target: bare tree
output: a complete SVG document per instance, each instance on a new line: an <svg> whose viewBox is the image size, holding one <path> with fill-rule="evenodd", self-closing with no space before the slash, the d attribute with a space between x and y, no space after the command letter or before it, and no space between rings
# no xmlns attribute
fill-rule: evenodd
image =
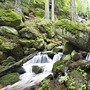
<svg viewBox="0 0 90 90"><path fill-rule="evenodd" d="M49 19L49 0L45 0L45 18Z"/></svg>
<svg viewBox="0 0 90 90"><path fill-rule="evenodd" d="M52 0L52 4L51 15L51 19L54 20L54 0Z"/></svg>
<svg viewBox="0 0 90 90"><path fill-rule="evenodd" d="M71 13L72 21L75 22L76 22L76 11L75 4L75 0L70 0L71 8Z"/></svg>

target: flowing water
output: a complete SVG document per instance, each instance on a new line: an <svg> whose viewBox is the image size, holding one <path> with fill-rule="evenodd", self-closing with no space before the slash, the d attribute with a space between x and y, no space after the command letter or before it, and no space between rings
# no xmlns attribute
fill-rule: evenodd
<svg viewBox="0 0 90 90"><path fill-rule="evenodd" d="M39 54L35 56L30 60L24 64L23 63L23 67L25 70L27 72L21 75L20 76L20 81L19 81L12 85L8 85L7 87L0 89L3 90L30 90L30 88L31 86L39 84L44 78L51 74L52 74L52 69L53 65L56 61L60 60L60 59L63 54L61 53L55 54L52 60L50 57L49 59L48 55L44 54L40 54L39 52ZM32 67L35 66L40 66L38 67L42 68L42 73L36 74L33 72L32 71Z"/></svg>
<svg viewBox="0 0 90 90"><path fill-rule="evenodd" d="M90 61L90 52L89 52L86 57L86 60L89 61Z"/></svg>

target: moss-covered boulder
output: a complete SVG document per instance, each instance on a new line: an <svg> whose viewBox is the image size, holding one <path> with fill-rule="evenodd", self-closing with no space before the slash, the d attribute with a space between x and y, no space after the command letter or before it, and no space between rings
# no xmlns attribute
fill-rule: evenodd
<svg viewBox="0 0 90 90"><path fill-rule="evenodd" d="M71 53L74 49L72 44L70 42L66 42L65 44L64 42L63 53L66 54L71 54Z"/></svg>
<svg viewBox="0 0 90 90"><path fill-rule="evenodd" d="M0 63L1 61L1 60L5 60L7 58L7 54L3 53L5 52L0 51Z"/></svg>
<svg viewBox="0 0 90 90"><path fill-rule="evenodd" d="M55 25L56 23L55 27L56 25L56 27L55 31L61 36L66 39L74 45L81 49L86 51L90 51L90 43L89 38L90 40L89 32L90 34L90 30L88 30L82 26L77 24L78 23L74 23L68 20L62 19L64 20L56 21Z"/></svg>
<svg viewBox="0 0 90 90"><path fill-rule="evenodd" d="M47 45L46 46L47 51L48 50L52 50L56 45L55 43L51 43Z"/></svg>
<svg viewBox="0 0 90 90"><path fill-rule="evenodd" d="M62 52L63 50L63 46L60 46L53 48L53 52Z"/></svg>
<svg viewBox="0 0 90 90"><path fill-rule="evenodd" d="M17 30L11 27L3 26L1 26L0 29L0 35L2 35L9 38L14 38L14 39L18 37L18 33Z"/></svg>
<svg viewBox="0 0 90 90"><path fill-rule="evenodd" d="M2 44L0 46L0 50L3 51L3 50L6 51L14 49L15 43L13 43L6 41L8 42L2 42Z"/></svg>
<svg viewBox="0 0 90 90"><path fill-rule="evenodd" d="M15 63L15 59L11 56L9 56L6 60L2 60L1 64L4 66L9 66Z"/></svg>
<svg viewBox="0 0 90 90"><path fill-rule="evenodd" d="M24 51L22 47L20 46L16 46L11 52L13 56L13 57L18 58L23 58L24 54Z"/></svg>
<svg viewBox="0 0 90 90"><path fill-rule="evenodd" d="M32 69L32 73L33 71L36 75L37 74L42 72L42 68L41 68L38 66L33 66Z"/></svg>
<svg viewBox="0 0 90 90"><path fill-rule="evenodd" d="M61 59L62 60L71 60L71 55L69 54L65 55L63 55Z"/></svg>
<svg viewBox="0 0 90 90"><path fill-rule="evenodd" d="M34 48L36 48L38 50L44 50L45 48L45 43L43 39L42 38L37 40L36 39L36 43L34 43Z"/></svg>
<svg viewBox="0 0 90 90"><path fill-rule="evenodd" d="M35 10L32 10L33 14L37 17L42 18L44 17L45 11L44 10L40 8L36 8Z"/></svg>
<svg viewBox="0 0 90 90"><path fill-rule="evenodd" d="M48 19L41 19L40 21L35 24L37 24L40 31L44 33L47 33L47 37L50 38L54 37L55 35L55 27L53 23Z"/></svg>
<svg viewBox="0 0 90 90"><path fill-rule="evenodd" d="M18 27L19 26L21 22L21 18L18 14L13 11L9 9L10 10L5 10L1 9L0 12L0 25L5 26Z"/></svg>
<svg viewBox="0 0 90 90"><path fill-rule="evenodd" d="M23 39L19 39L20 46L21 45L24 47L32 47L34 45L35 41L36 40L31 40Z"/></svg>
<svg viewBox="0 0 90 90"><path fill-rule="evenodd" d="M36 39L37 36L40 36L40 33L38 32L39 31L33 28L27 27L25 28L23 28L23 29L19 31L20 36L24 38L31 39Z"/></svg>
<svg viewBox="0 0 90 90"><path fill-rule="evenodd" d="M8 74L4 76L0 77L0 84L12 84L18 81L19 81L19 77L18 73L10 73L12 74Z"/></svg>

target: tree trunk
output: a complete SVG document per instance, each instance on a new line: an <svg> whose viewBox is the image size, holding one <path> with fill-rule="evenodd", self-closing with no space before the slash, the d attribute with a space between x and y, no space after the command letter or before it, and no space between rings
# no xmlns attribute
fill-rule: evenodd
<svg viewBox="0 0 90 90"><path fill-rule="evenodd" d="M71 13L72 21L75 22L76 22L76 13L75 4L75 0L70 0L71 6Z"/></svg>
<svg viewBox="0 0 90 90"><path fill-rule="evenodd" d="M51 15L51 19L54 20L54 0L52 0L52 4Z"/></svg>
<svg viewBox="0 0 90 90"><path fill-rule="evenodd" d="M45 0L45 18L49 19L49 0Z"/></svg>

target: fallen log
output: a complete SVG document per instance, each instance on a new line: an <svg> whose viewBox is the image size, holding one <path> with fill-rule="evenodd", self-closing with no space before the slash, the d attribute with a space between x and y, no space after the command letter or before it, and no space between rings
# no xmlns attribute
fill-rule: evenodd
<svg viewBox="0 0 90 90"><path fill-rule="evenodd" d="M27 56L14 64L7 67L1 70L0 71L0 76L7 74L7 73L4 72L13 71L17 71L17 68L21 67L23 64L24 63L31 59L36 55L37 55L38 51L34 53Z"/></svg>

